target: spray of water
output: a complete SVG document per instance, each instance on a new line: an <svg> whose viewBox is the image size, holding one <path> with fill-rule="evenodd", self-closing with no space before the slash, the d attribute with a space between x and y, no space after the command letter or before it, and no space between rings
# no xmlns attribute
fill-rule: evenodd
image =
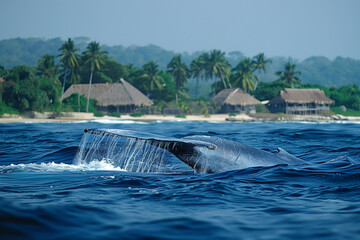
<svg viewBox="0 0 360 240"><path fill-rule="evenodd" d="M93 161L104 161L118 168L131 172L164 172L168 168L170 163L167 160L171 154L164 149L170 148L170 143L166 142L160 142L149 140L130 138L117 135L110 132L93 132L89 131L84 133L80 143L79 150L74 159L74 165L88 164Z"/></svg>

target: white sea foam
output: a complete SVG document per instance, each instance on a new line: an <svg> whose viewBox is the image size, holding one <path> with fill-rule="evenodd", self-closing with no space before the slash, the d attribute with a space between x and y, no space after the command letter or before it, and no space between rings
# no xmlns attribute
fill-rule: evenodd
<svg viewBox="0 0 360 240"><path fill-rule="evenodd" d="M4 166L0 166L0 173L21 172L61 172L68 171L72 172L85 171L126 171L119 167L115 167L111 164L104 160L99 161L95 160L87 164L81 164L77 165L61 163L56 163L52 162L48 163L43 163L37 164L39 163L19 164L12 164Z"/></svg>
<svg viewBox="0 0 360 240"><path fill-rule="evenodd" d="M98 119L96 120L92 120L91 122L106 124L112 124L116 123L125 124L148 124L148 122L135 121L131 120L119 120L103 119Z"/></svg>

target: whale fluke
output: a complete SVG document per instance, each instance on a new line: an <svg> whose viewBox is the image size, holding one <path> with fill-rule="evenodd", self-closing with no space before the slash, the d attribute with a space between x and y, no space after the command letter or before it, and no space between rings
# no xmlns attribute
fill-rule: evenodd
<svg viewBox="0 0 360 240"><path fill-rule="evenodd" d="M111 129L85 129L84 132L99 135L112 135L135 140L143 141L158 148L164 149L174 155L180 160L194 169L198 173L214 173L259 166L271 166L281 164L294 165L308 164L300 159L299 159L279 147L276 154L245 145L241 143L225 139L212 136L192 136L181 138L166 137L159 135L134 131L129 130Z"/></svg>
<svg viewBox="0 0 360 240"><path fill-rule="evenodd" d="M192 147L198 146L203 147L205 147L212 150L216 149L216 145L207 142L199 141L187 140L169 137L148 133L139 132L130 130L112 129L85 129L84 131L85 133L98 134L103 134L116 135L122 137L144 140L158 142L177 143L186 144Z"/></svg>

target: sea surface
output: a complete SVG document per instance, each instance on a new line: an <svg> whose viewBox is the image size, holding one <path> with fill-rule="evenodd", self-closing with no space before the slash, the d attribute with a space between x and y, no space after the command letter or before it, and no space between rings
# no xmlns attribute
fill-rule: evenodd
<svg viewBox="0 0 360 240"><path fill-rule="evenodd" d="M274 123L219 123L197 122L158 122L146 123L126 121L102 121L66 123L20 123L0 124L0 239L360 239L360 123L298 123L294 122ZM197 174L182 162L172 159L168 171L143 173L126 171L100 159L77 165L73 163L85 128L109 128L133 130L175 137L182 137L195 134L216 136L270 151L280 147L310 164L301 166L287 166L257 167L212 174Z"/></svg>

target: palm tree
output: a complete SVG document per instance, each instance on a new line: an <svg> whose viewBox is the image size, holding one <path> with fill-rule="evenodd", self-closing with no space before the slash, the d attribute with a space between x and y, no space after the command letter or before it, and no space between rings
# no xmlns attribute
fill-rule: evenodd
<svg viewBox="0 0 360 240"><path fill-rule="evenodd" d="M226 61L225 57L225 53L220 51L221 50L214 50L210 52L210 55L204 55L204 57L203 61L205 61L205 73L206 77L211 78L215 77L215 79L217 78L221 78L224 88L231 87L231 85L228 79L229 73L230 75L230 70L231 64ZM216 95L216 90L217 82L215 82L215 87L214 91ZM225 82L225 77L227 80L227 85Z"/></svg>
<svg viewBox="0 0 360 240"><path fill-rule="evenodd" d="M200 57L193 60L190 65L191 76L196 79L196 99L198 96L198 89L199 79L204 76L204 67L201 61Z"/></svg>
<svg viewBox="0 0 360 240"><path fill-rule="evenodd" d="M176 102L178 105L178 93L180 93L183 88L183 86L187 81L190 76L190 71L186 65L186 64L181 62L181 54L174 56L170 62L167 67L168 69L167 73L168 72L173 78L175 82L176 86L176 95L175 93L176 98Z"/></svg>
<svg viewBox="0 0 360 240"><path fill-rule="evenodd" d="M0 77L6 79L9 73L9 70L8 70L4 67L0 65Z"/></svg>
<svg viewBox="0 0 360 240"><path fill-rule="evenodd" d="M248 92L254 90L255 86L254 79L257 77L254 73L254 69L251 60L248 58L243 58L236 67L232 69L233 73L231 77L233 85L241 87L245 92Z"/></svg>
<svg viewBox="0 0 360 240"><path fill-rule="evenodd" d="M100 70L101 67L104 63L107 52L105 51L101 51L102 49L98 42L93 41L89 43L85 52L83 52L83 56L84 64L89 67L91 72L90 75L88 92L87 97L87 103L86 112L88 112L90 95L91 93L91 86L93 75L95 70Z"/></svg>
<svg viewBox="0 0 360 240"><path fill-rule="evenodd" d="M78 55L75 53L80 50L74 48L74 43L70 37L58 50L62 52L59 56L60 58L60 62L62 62L64 67L64 76L62 92L60 103L62 103L63 99L64 92L66 80L66 78L68 74L68 69L73 69L78 66Z"/></svg>
<svg viewBox="0 0 360 240"><path fill-rule="evenodd" d="M294 75L298 74L301 75L301 72L299 71L295 71L296 65L289 62L285 65L285 71L281 71L275 72L275 75L279 76L279 78L278 80L282 81L286 84L290 84L292 89L294 86L294 84L300 84L301 82L300 78Z"/></svg>
<svg viewBox="0 0 360 240"><path fill-rule="evenodd" d="M163 88L163 80L159 75L160 71L158 69L159 65L158 65L153 61L151 60L149 61L143 65L142 69L143 73L139 78L143 80L144 86L145 84L144 88L147 92L147 96L150 96L150 92L154 91L156 88L160 90L164 89Z"/></svg>
<svg viewBox="0 0 360 240"><path fill-rule="evenodd" d="M48 55L50 54L46 54L41 56L37 63L38 64L37 69L37 75L42 77L48 80L50 80L54 82L57 81L57 77L59 72L59 67L56 63L55 65L55 60L54 56Z"/></svg>
<svg viewBox="0 0 360 240"><path fill-rule="evenodd" d="M260 81L259 75L261 72L262 70L265 74L266 72L266 66L267 64L272 62L272 60L270 59L266 59L264 53L259 53L259 54L253 57L252 63L254 70L254 71L258 71L257 81L254 89L256 89L256 88Z"/></svg>

